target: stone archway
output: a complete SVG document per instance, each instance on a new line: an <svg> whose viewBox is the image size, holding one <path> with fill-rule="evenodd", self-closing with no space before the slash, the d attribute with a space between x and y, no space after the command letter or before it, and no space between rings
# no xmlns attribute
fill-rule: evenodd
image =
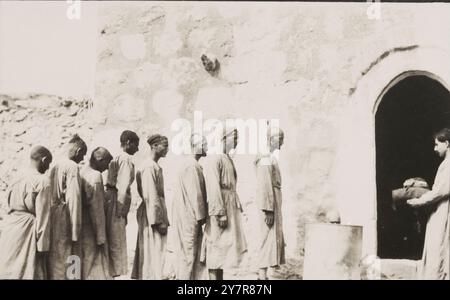
<svg viewBox="0 0 450 300"><path fill-rule="evenodd" d="M363 238L363 255L371 254L376 255L378 246L377 233L377 199L376 166L375 117L378 108L384 96L389 89L405 78L415 75L421 75L429 77L437 81L449 90L450 76L450 56L448 52L442 49L431 48L416 46L378 59L358 81L349 99L349 103L344 111L340 125L340 135L335 168L336 202L341 215L341 222L345 224L360 225L364 227Z"/></svg>
<svg viewBox="0 0 450 300"><path fill-rule="evenodd" d="M398 77L382 97L381 101L377 107L375 118L377 206L377 255L382 258L419 260L422 255L426 224L429 213L425 207L419 210L410 208L406 206L394 208L392 204L391 191L402 186L404 181L409 178L416 177L424 178L431 186L441 160L433 151L434 145L433 134L442 128L450 126L450 91L431 75L424 72L407 72Z"/></svg>

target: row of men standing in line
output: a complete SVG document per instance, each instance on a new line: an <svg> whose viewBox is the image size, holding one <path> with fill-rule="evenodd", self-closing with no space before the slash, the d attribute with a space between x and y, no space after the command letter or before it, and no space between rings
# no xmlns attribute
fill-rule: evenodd
<svg viewBox="0 0 450 300"><path fill-rule="evenodd" d="M41 146L34 147L31 154L31 169L23 173L11 185L8 194L8 214L0 240L0 278L57 279L67 279L70 264L69 257L75 255L81 258L81 279L106 279L128 274L126 234L127 218L131 202L131 185L136 178L139 196L143 199L137 211L138 235L131 277L135 279L163 279L166 253L168 226L173 226L176 260L174 264L177 279L202 279L206 266L210 279L223 279L223 269L239 266L247 247L241 220L242 206L236 192L237 174L229 152L237 146L238 134L236 128L223 133L223 153L208 155L204 170L197 161L206 155L207 145L205 138L197 134L191 137L191 155L187 156L179 170L173 199L172 220L170 225L165 202L163 172L157 161L168 153L168 139L158 134L149 137L147 141L151 149L151 156L135 170L132 157L139 149L139 137L133 131L124 131L119 138L123 152L113 159L107 149L100 147L93 151L88 165L80 171L78 165L86 155L87 147L84 141L76 135L69 143L67 158L55 164L51 169L48 177L44 175L52 160L51 152ZM259 211L258 238L256 265L259 270L258 279L267 279L267 269L284 263L284 241L282 229L281 202L281 178L277 160L273 154L259 155L255 161L257 181L257 206ZM280 129L271 130L269 141L270 153L280 148L285 136ZM105 185L100 174L107 170L108 174Z"/></svg>

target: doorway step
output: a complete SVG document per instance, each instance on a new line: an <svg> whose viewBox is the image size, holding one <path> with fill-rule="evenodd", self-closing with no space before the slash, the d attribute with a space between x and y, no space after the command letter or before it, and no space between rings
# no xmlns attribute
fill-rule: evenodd
<svg viewBox="0 0 450 300"><path fill-rule="evenodd" d="M420 261L418 260L396 259L381 259L381 267L382 279L395 280L412 280L417 279L416 274L417 276L417 268Z"/></svg>

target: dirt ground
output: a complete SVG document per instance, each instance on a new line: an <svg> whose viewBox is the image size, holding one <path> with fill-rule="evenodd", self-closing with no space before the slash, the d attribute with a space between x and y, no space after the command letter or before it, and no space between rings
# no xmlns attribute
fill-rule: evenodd
<svg viewBox="0 0 450 300"><path fill-rule="evenodd" d="M252 258L254 255L250 250L246 255L240 267L236 269L224 270L224 280L252 280L257 279L256 269L252 268L251 264ZM287 258L286 264L275 270L273 269L268 271L269 279L276 280L282 280L301 279L301 269L302 265L301 262L294 259ZM136 243L138 226L136 220L136 216L134 212L130 212L128 220L127 231L127 242L129 273L125 276L117 277L116 280L126 280L130 278L133 262ZM173 271L171 268L171 261L173 258L173 254L169 250L167 254L168 262L167 272L169 279L173 279ZM168 248L170 248L170 243L169 241Z"/></svg>

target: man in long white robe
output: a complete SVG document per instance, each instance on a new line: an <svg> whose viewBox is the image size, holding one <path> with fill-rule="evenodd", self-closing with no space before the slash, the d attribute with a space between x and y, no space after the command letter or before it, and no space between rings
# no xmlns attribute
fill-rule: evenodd
<svg viewBox="0 0 450 300"><path fill-rule="evenodd" d="M80 244L79 242L80 238L82 210L81 205L81 182L78 165L83 159L87 151L87 147L84 141L77 134L68 142L68 151L67 156L56 163L52 168L50 174L50 179L52 187L51 227L51 238L48 265L49 279L67 279L67 271L72 261L68 258L72 255L81 256Z"/></svg>
<svg viewBox="0 0 450 300"><path fill-rule="evenodd" d="M439 156L444 158L438 169L432 189L432 190L424 194L419 198L411 199L406 202L413 207L430 206L433 208L427 223L422 260L418 275L419 279L450 279L450 250L450 206L449 202L450 198L450 128L445 128L435 135L435 151Z"/></svg>
<svg viewBox="0 0 450 300"><path fill-rule="evenodd" d="M236 170L233 161L229 155L229 152L236 147L238 140L238 133L235 129L226 131L222 139L223 147L223 153L213 154L207 156L205 160L204 169L208 208L208 216L205 227L204 236L201 259L205 262L208 269L210 279L215 280L223 280L223 268L235 268L239 266L247 250L247 244L243 229L242 218L243 209L236 191L237 177Z"/></svg>
<svg viewBox="0 0 450 300"><path fill-rule="evenodd" d="M271 128L271 132L269 136L269 146L270 154L262 155L258 156L255 162L256 166L257 186L256 205L258 209L258 228L257 251L256 264L259 269L258 279L267 280L267 267L277 267L285 262L285 247L282 223L282 204L281 181L281 175L276 154L284 142L284 133L278 128Z"/></svg>
<svg viewBox="0 0 450 300"><path fill-rule="evenodd" d="M7 196L8 211L4 221L2 233L0 237L0 279L47 279L45 258L50 246L50 216L51 194L50 183L48 179L44 174L49 167L52 160L52 156L49 150L41 146L35 146L31 152L31 165L30 169L20 173L10 186Z"/></svg>
<svg viewBox="0 0 450 300"><path fill-rule="evenodd" d="M142 201L137 211L138 233L134 263L131 277L134 279L153 279L151 280L165 279L164 269L167 249L167 232L169 224L167 210L164 193L164 182L162 169L157 162L161 157L165 157L168 151L168 141L166 137L157 134L150 137L147 141L151 148L151 157L144 162L139 168L136 174L137 188Z"/></svg>
<svg viewBox="0 0 450 300"><path fill-rule="evenodd" d="M191 136L191 154L186 156L179 170L174 193L172 211L172 226L174 231L175 255L175 265L176 279L181 280L194 280L203 279L203 274L205 270L204 265L200 263L201 244L203 236L202 227L206 220L207 211L206 192L203 170L198 161L201 157L206 156L207 147L206 140L198 135Z"/></svg>
<svg viewBox="0 0 450 300"><path fill-rule="evenodd" d="M82 207L83 205L82 218L81 247L82 251L82 275L81 279L98 280L111 279L109 268L109 256L106 237L105 199L103 181L101 173L108 169L108 166L112 158L111 154L104 148L100 147L93 150L89 164L81 170L82 188Z"/></svg>
<svg viewBox="0 0 450 300"><path fill-rule="evenodd" d="M106 226L109 252L110 266L110 274L114 277L128 274L128 269L127 244L126 231L127 217L131 203L131 185L135 178L135 169L133 160L133 156L139 149L139 138L135 132L125 130L120 137L120 141L123 152L116 157L110 162L105 190L106 204Z"/></svg>

